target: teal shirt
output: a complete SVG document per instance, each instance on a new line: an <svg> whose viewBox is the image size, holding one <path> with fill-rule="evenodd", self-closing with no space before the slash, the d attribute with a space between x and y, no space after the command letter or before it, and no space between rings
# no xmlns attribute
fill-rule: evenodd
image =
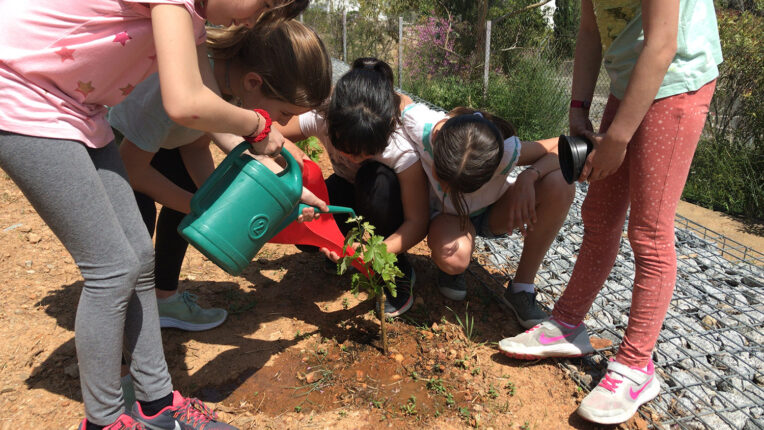
<svg viewBox="0 0 764 430"><path fill-rule="evenodd" d="M656 99L697 90L718 76L718 66L722 61L722 55L713 0L680 0L679 21L677 39L677 52L668 69L657 95ZM644 42L641 11L638 0L593 0L597 22L603 44L603 62L611 80L610 92L620 100L624 97L628 83ZM614 29L620 30L617 34L613 34Z"/></svg>

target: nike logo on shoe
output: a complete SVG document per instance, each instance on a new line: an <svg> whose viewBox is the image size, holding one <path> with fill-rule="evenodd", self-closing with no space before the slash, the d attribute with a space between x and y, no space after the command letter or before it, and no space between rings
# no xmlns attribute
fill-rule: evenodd
<svg viewBox="0 0 764 430"><path fill-rule="evenodd" d="M647 381L639 390L635 391L634 391L633 387L630 387L629 392L630 396L632 400L636 400L641 393L649 384L652 381L653 377L652 375Z"/></svg>
<svg viewBox="0 0 764 430"><path fill-rule="evenodd" d="M565 335L558 336L552 337L548 337L543 333L540 334L539 338L539 342L543 345L547 345L558 341L568 337L574 333L572 332Z"/></svg>

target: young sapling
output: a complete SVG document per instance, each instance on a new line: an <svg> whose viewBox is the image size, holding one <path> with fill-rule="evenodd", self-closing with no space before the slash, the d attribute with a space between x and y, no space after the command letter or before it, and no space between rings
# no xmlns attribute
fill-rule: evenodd
<svg viewBox="0 0 764 430"><path fill-rule="evenodd" d="M386 298L385 287L392 297L396 297L396 291L395 278L405 276L396 265L397 259L396 255L387 251L387 247L382 236L374 234L375 227L359 216L350 219L346 222L355 224L346 237L343 248L343 256L339 261L338 273L344 274L353 262L360 263L363 269L352 275L351 284L353 294L357 294L361 288L366 290L371 298L375 298L377 315L380 322L381 341L384 354L389 355L384 313L384 305ZM355 249L353 255L349 255L349 249Z"/></svg>

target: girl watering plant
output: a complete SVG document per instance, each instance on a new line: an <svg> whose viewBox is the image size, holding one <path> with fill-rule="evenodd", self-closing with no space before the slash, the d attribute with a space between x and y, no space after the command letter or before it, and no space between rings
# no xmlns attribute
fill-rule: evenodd
<svg viewBox="0 0 764 430"><path fill-rule="evenodd" d="M156 222L155 266L157 299L161 326L193 331L206 330L222 324L227 315L225 309L204 309L197 304L194 296L187 293L178 293L178 279L188 242L178 234L177 229L184 216L189 212L191 196L211 173L214 167L209 147L210 137L203 132L179 126L171 121L163 109L158 76L153 75L136 87L129 97L110 111L109 118L110 124L125 136L120 151L143 218L150 234L154 234ZM291 117L318 107L329 95L331 84L331 65L323 44L314 32L297 21L289 20L277 23L260 22L252 29L241 27L233 29L208 29L208 41L213 62L214 81L225 96L234 97L246 108L262 107L274 122L286 124ZM242 140L240 136L213 134L216 143L227 153ZM157 221L155 201L163 205Z"/></svg>
<svg viewBox="0 0 764 430"><path fill-rule="evenodd" d="M215 414L196 399L185 398L173 389L162 348L154 287L152 244L141 218L106 117L106 105L115 105L131 92L140 81L158 69L164 107L172 120L187 127L246 136L254 143L254 151L272 151L279 143L279 133L269 133L264 115L234 106L221 99L205 83L207 64L204 21L219 25L243 24L250 26L267 10L276 7L275 15L293 16L308 5L306 0L265 1L261 0L151 0L94 0L90 1L40 0L32 2L5 1L0 8L0 159L0 166L8 173L73 257L85 281L75 321L75 339L83 399L87 418L80 423L79 429L157 428L228 429L233 427L218 421ZM124 410L119 374L123 345L131 357L131 372L134 378L137 401L131 414Z"/></svg>
<svg viewBox="0 0 764 430"><path fill-rule="evenodd" d="M448 113L433 110L422 104L414 104L406 108L402 115L403 127L411 142L416 148L430 183L430 203L431 219L427 238L433 259L439 269L438 288L443 295L453 300L463 300L466 296L465 271L471 260L475 236L492 237L518 229L524 234L524 245L516 273L503 296L523 327L531 327L547 317L536 301L534 279L543 258L565 219L575 191L574 187L566 184L559 169L554 138L541 141L520 141L511 123L490 114L466 108L456 108ZM510 173L516 165L529 166L514 179L510 179Z"/></svg>
<svg viewBox="0 0 764 430"><path fill-rule="evenodd" d="M707 114L718 73L717 66L722 60L714 6L711 0L649 0L635 1L582 0L581 21L576 48L570 115L570 134L587 136L595 145L578 180L591 182L582 210L585 231L582 245L572 276L551 317L527 332L501 341L499 347L507 355L524 358L579 356L593 351L582 321L613 266L619 247L623 223L629 209L628 237L635 256L635 277L627 329L616 356L608 363L607 372L598 385L581 403L578 412L584 418L600 424L615 424L628 420L642 404L656 397L660 390L651 356L672 296L676 277L676 257L674 247L674 215ZM599 134L593 134L588 109L602 59L611 78L611 93L603 116Z"/></svg>

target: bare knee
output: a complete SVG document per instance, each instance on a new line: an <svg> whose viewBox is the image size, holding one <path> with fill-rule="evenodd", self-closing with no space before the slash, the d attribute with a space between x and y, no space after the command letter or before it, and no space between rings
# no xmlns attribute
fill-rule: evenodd
<svg viewBox="0 0 764 430"><path fill-rule="evenodd" d="M433 249L433 259L438 268L447 274L454 275L465 272L470 263L471 253L471 249L464 249L466 247L458 241L452 243L438 248L440 249Z"/></svg>
<svg viewBox="0 0 764 430"><path fill-rule="evenodd" d="M537 186L537 193L540 204L545 204L556 209L561 212L563 211L566 213L574 199L576 190L575 185L567 183L564 179L560 170L555 170L544 177Z"/></svg>

